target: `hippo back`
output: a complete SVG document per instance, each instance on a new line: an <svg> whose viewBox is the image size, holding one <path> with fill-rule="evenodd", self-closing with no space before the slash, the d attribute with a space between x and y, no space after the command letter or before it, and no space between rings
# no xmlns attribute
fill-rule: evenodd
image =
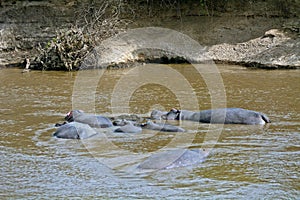
<svg viewBox="0 0 300 200"><path fill-rule="evenodd" d="M269 123L270 121L266 115L265 114L250 110L239 108L223 108L225 109L220 109L208 110L200 111L200 122L205 123L214 123L235 124L246 124L250 125L261 124Z"/></svg>
<svg viewBox="0 0 300 200"><path fill-rule="evenodd" d="M142 128L140 127L134 126L132 122L130 121L124 121L125 125L118 128L113 131L116 132L131 133L138 133L142 131Z"/></svg>
<svg viewBox="0 0 300 200"><path fill-rule="evenodd" d="M150 169L154 170L167 169L192 165L203 162L208 155L209 153L203 150L199 149L194 150L184 149L176 149L178 150L174 150L158 153L151 156L143 162L137 167L140 169Z"/></svg>
<svg viewBox="0 0 300 200"><path fill-rule="evenodd" d="M166 167L165 168L165 169L169 169L177 167L188 166L200 163L204 161L209 154L210 153L201 149L196 149L194 150L186 150L181 157L174 162L170 165Z"/></svg>
<svg viewBox="0 0 300 200"><path fill-rule="evenodd" d="M225 124L239 124L258 125L267 123L271 122L270 121L266 115L262 113L250 110L239 108L228 108L226 111L226 115Z"/></svg>
<svg viewBox="0 0 300 200"><path fill-rule="evenodd" d="M54 136L58 138L71 139L85 139L93 136L97 134L97 132L89 126L89 125L76 122L70 122L59 127L53 135Z"/></svg>
<svg viewBox="0 0 300 200"><path fill-rule="evenodd" d="M72 122L73 121L90 125L92 127L106 128L109 127L113 126L111 121L106 117L98 115L88 114L87 114L82 111L78 110L72 110L65 118L66 120L70 122L70 121Z"/></svg>
<svg viewBox="0 0 300 200"><path fill-rule="evenodd" d="M147 121L147 123L142 125L142 128L153 130L168 132L184 132L185 130L183 128L176 126L168 124L160 123L155 123L151 121Z"/></svg>
<svg viewBox="0 0 300 200"><path fill-rule="evenodd" d="M222 109L205 110L197 112L190 111L184 110L178 111L180 110L173 109L166 115L166 119L184 120L188 120L200 122L204 123L227 124L247 124L251 125L260 124L270 123L269 119L265 114L258 112L250 110L248 110L240 108L220 108Z"/></svg>

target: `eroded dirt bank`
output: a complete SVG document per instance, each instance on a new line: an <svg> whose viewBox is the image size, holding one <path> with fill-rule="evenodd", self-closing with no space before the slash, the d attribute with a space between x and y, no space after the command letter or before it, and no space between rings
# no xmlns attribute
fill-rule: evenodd
<svg viewBox="0 0 300 200"><path fill-rule="evenodd" d="M288 5L277 6L279 1L271 5L269 1L256 1L252 4L246 4L236 5L232 3L223 10L217 7L213 11L209 8L197 5L197 1L188 2L179 6L169 5L170 9L161 8L156 5L147 5L134 10L132 6L124 8L122 17L130 17L131 22L128 28L147 27L152 26L168 28L185 34L195 40L207 50L206 55L217 62L222 62L240 64L251 67L268 68L287 68L291 69L300 68L299 14L299 1L285 1ZM32 60L37 56L36 46L40 43L44 45L55 36L56 31L74 24L78 15L79 2L70 0L64 1L2 1L0 9L0 34L1 38L0 45L0 66L4 67L11 66L19 66L27 56ZM128 53L120 58L107 48L102 54L109 57L110 62L100 63L98 67L104 67L120 63L133 62L137 60L159 61L159 57L174 56L163 52L151 55L152 51ZM119 43L114 43L114 48L118 48ZM201 61L201 57L192 59ZM128 46L127 51L132 47ZM235 1L226 1L230 3Z"/></svg>

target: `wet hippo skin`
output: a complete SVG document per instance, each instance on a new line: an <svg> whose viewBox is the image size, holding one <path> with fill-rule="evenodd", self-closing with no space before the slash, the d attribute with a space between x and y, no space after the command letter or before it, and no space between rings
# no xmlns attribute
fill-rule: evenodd
<svg viewBox="0 0 300 200"><path fill-rule="evenodd" d="M247 124L251 125L262 124L270 123L271 122L267 116L263 113L258 112L256 111L248 110L240 108L221 108L223 109L205 110L197 112L192 111L184 110L171 109L167 114L163 116L164 119L171 120L187 120L200 122L204 123L235 124Z"/></svg>
<svg viewBox="0 0 300 200"><path fill-rule="evenodd" d="M89 126L89 125L76 122L69 122L71 123L67 123L60 126L53 135L54 136L58 138L71 139L85 139L93 136L97 134L97 132Z"/></svg>
<svg viewBox="0 0 300 200"><path fill-rule="evenodd" d="M92 127L105 128L113 126L112 122L106 117L100 115L88 114L80 110L73 110L69 112L65 118L68 122L73 122L73 121L90 125Z"/></svg>
<svg viewBox="0 0 300 200"><path fill-rule="evenodd" d="M157 130L157 131L172 132L183 132L186 131L182 128L177 126L175 126L169 124L159 123L155 123L151 121L148 121L140 126L144 129Z"/></svg>
<svg viewBox="0 0 300 200"><path fill-rule="evenodd" d="M123 120L122 126L114 130L114 132L132 133L138 133L142 131L142 128L140 127L134 126L132 122L131 121Z"/></svg>
<svg viewBox="0 0 300 200"><path fill-rule="evenodd" d="M205 149L178 149L174 150L171 150L154 154L138 165L137 169L143 169L147 170L149 169L154 170L169 169L173 168L180 167L188 166L203 162L209 154L209 152L204 150Z"/></svg>

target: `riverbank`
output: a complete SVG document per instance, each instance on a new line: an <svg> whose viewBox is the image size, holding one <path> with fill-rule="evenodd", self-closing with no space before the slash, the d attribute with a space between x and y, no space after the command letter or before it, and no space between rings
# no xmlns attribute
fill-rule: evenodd
<svg viewBox="0 0 300 200"><path fill-rule="evenodd" d="M206 49L205 56L218 63L224 63L237 64L250 67L273 69L300 69L300 55L299 18L296 6L292 5L277 8L273 5L263 1L245 5L234 5L226 6L227 10L219 11L217 6L214 10L206 9L200 10L201 6L195 3L188 3L171 7L167 12L162 8L155 5L151 7L141 7L140 11L134 10L128 29L143 27L163 27L180 32L195 40ZM30 1L26 2L16 1L15 4L3 1L0 9L1 13L0 20L1 35L0 48L0 67L19 67L26 57L33 61L38 54L37 48L39 44L45 45L55 36L56 31L74 24L78 7L75 1L67 1L67 4L57 1ZM167 57L167 62L179 62L187 58L179 58L161 51L159 53L147 50L138 53L132 52L121 58L109 49L99 53L109 57L98 67L121 66L126 66L136 62L165 62ZM127 8L123 14L119 14L124 18L128 17L129 13ZM118 48L118 44L114 43L114 49ZM201 60L201 58L193 58L193 60ZM132 48L127 46L127 52Z"/></svg>
<svg viewBox="0 0 300 200"><path fill-rule="evenodd" d="M133 29L122 34L120 36L109 39L95 49L90 55L86 57L86 63L83 62L82 69L101 68L117 68L135 65L137 63L165 63L165 64L186 62L195 63L203 63L213 61L220 64L235 64L253 68L274 69L300 69L300 42L299 38L294 38L277 29L272 29L266 32L260 37L244 42L233 44L223 43L210 46L203 46L188 36L176 31L170 29L154 27L148 28ZM159 38L160 35L165 37Z"/></svg>

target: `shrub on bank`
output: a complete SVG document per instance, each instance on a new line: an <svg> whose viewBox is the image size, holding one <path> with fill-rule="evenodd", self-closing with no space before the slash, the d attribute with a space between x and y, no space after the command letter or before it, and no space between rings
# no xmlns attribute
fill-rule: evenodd
<svg viewBox="0 0 300 200"><path fill-rule="evenodd" d="M66 70L70 71L79 69L82 61L89 52L102 41L126 29L129 20L120 19L119 15L120 13L119 1L107 1L103 0L101 1L86 1L81 3L77 12L79 17L75 24L71 27L58 30L55 38L52 39L44 46L39 45L38 50L39 54L35 59L35 67L33 68L44 70Z"/></svg>

